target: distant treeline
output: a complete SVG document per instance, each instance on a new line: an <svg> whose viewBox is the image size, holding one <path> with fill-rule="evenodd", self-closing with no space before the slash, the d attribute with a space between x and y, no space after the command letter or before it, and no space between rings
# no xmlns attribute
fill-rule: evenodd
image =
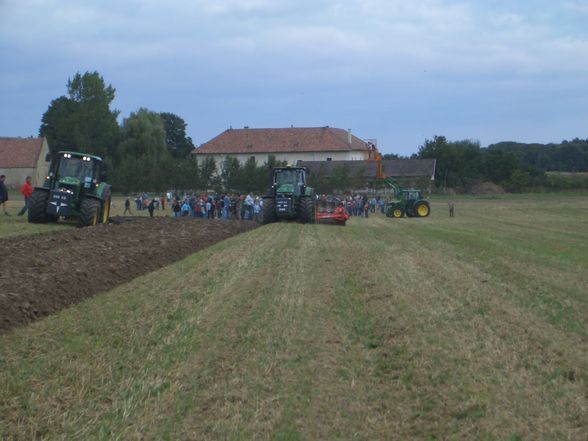
<svg viewBox="0 0 588 441"><path fill-rule="evenodd" d="M535 167L541 170L548 171L579 172L588 172L588 139L584 140L575 138L569 142L565 140L558 144L530 144L510 142L502 142L488 146L488 150L495 150L514 154L518 159L522 166Z"/></svg>
<svg viewBox="0 0 588 441"><path fill-rule="evenodd" d="M216 173L217 165L211 157L199 162L191 153L195 147L186 133L187 124L181 117L169 112L154 112L141 107L118 124L119 112L110 108L115 96L115 88L106 84L98 72L87 72L83 74L77 73L67 84L67 95L53 99L43 116L39 134L47 137L51 151L67 150L84 152L101 156L111 168L109 180L117 191L163 191L171 188L184 189L263 193L267 185L268 166L281 165L272 158L265 164L257 164L253 158L241 165L235 158L227 157L220 166L220 175ZM588 177L553 172L588 172L588 140L575 139L547 145L504 142L481 148L477 140L449 141L444 136L436 136L431 140L426 140L414 158L435 158L437 162L435 184L439 189L465 191L480 183L490 181L512 191L588 188ZM315 175L316 186L326 191L332 189L359 188L367 185L365 176L361 173L354 176L344 168L335 171L329 182ZM398 158L398 155L385 155L385 159Z"/></svg>
<svg viewBox="0 0 588 441"><path fill-rule="evenodd" d="M570 172L588 172L588 140L575 139L571 141L564 141L560 144L525 144L510 142L504 142L481 148L479 142L471 140L449 141L443 136L436 136L431 140L426 140L414 158L435 158L437 161L435 181L436 187L443 190L451 189L465 192L483 182L492 182L501 186L506 190L512 192L572 189L588 189L588 176L570 174ZM545 173L554 171L567 173Z"/></svg>

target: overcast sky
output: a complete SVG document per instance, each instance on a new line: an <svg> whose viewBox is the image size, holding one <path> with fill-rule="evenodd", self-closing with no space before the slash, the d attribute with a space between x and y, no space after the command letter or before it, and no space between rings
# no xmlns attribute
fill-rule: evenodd
<svg viewBox="0 0 588 441"><path fill-rule="evenodd" d="M588 0L476 0L472 1L434 0L165 0L0 0L0 136L37 136L41 118L52 99L66 94L66 83L76 72L97 71L117 90L113 107L121 111L121 119L142 107L178 114L188 125L188 133L196 144L204 143L229 127L307 127L328 126L350 129L361 139L375 138L384 153L412 154L433 135L445 135L449 140L476 139L483 146L505 140L546 143L588 136Z"/></svg>

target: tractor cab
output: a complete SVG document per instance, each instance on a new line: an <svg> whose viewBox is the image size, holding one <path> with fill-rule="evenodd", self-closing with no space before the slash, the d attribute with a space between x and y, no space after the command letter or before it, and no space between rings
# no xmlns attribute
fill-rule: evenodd
<svg viewBox="0 0 588 441"><path fill-rule="evenodd" d="M401 192L400 199L406 202L413 201L415 201L423 199L422 193L421 190L415 189L409 189L407 190L402 190Z"/></svg>
<svg viewBox="0 0 588 441"><path fill-rule="evenodd" d="M286 194L292 194L296 196L299 196L304 193L304 189L306 184L306 171L304 168L296 167L279 167L273 169L273 176L272 189L277 193Z"/></svg>

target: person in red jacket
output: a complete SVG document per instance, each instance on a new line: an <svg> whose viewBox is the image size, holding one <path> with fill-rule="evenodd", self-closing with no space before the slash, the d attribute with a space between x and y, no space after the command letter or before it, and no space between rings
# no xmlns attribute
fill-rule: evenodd
<svg viewBox="0 0 588 441"><path fill-rule="evenodd" d="M22 209L19 211L18 216L22 215L27 211L28 207L29 199L31 196L33 192L32 180L31 176L27 176L23 185L22 185L20 190L24 197L25 203Z"/></svg>

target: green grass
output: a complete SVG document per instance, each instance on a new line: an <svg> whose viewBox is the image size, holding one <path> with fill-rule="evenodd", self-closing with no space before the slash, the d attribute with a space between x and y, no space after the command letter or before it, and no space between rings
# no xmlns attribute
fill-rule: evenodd
<svg viewBox="0 0 588 441"><path fill-rule="evenodd" d="M45 233L49 232L69 229L77 227L77 221L73 220L67 221L61 220L57 223L39 224L29 224L27 214L20 216L16 216L25 203L18 196L10 194L10 199L7 203L7 210L10 216L6 216L3 212L0 212L0 238L5 237L12 237L40 233ZM122 216L124 212L124 197L114 197L111 212L111 216ZM149 214L147 210L138 211L134 209L134 201L131 208L133 216L148 217ZM170 208L166 206L166 210L155 210L154 216L171 216Z"/></svg>
<svg viewBox="0 0 588 441"><path fill-rule="evenodd" d="M281 440L328 439L376 439L583 440L588 432L586 384L588 380L588 276L588 197L530 195L493 199L457 198L456 218L448 218L446 202L434 198L432 216L425 219L352 218L347 227L314 226L285 223L270 225L230 239L183 260L46 319L0 337L0 439L258 439Z"/></svg>

